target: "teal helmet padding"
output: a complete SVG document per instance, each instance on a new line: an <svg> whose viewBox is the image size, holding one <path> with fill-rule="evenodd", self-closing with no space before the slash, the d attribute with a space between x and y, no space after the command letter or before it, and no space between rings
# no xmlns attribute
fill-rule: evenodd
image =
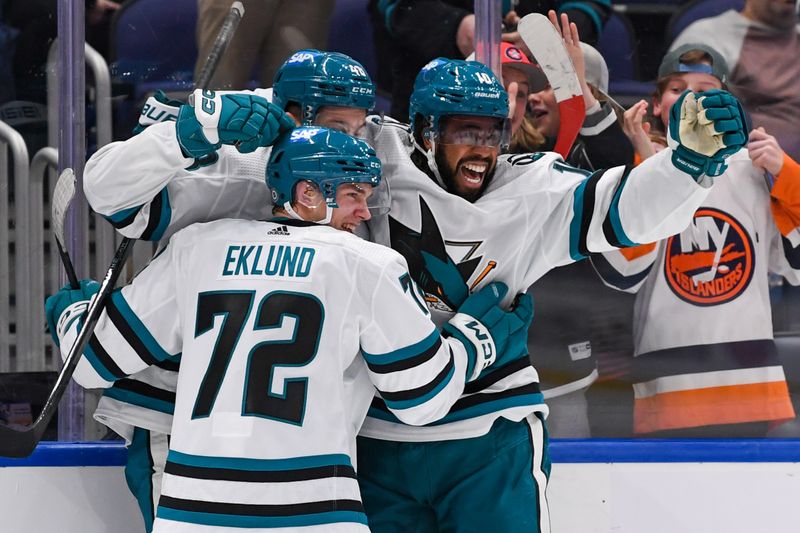
<svg viewBox="0 0 800 533"><path fill-rule="evenodd" d="M376 187L381 183L381 163L374 150L368 143L341 132L319 127L299 127L283 135L273 146L266 170L266 179L273 202L279 207L293 200L292 196L296 183L300 181L311 181L317 185L325 198L327 206L336 207L336 190L339 185L345 183L366 183Z"/></svg>
<svg viewBox="0 0 800 533"><path fill-rule="evenodd" d="M364 67L357 61L342 53L306 49L294 53L276 72L273 82L273 102L285 111L289 102L296 102L301 108L301 121L303 125L312 125L319 108L323 106L336 106L360 108L371 111L375 103L375 86Z"/></svg>
<svg viewBox="0 0 800 533"><path fill-rule="evenodd" d="M508 115L508 95L501 83L487 66L476 61L453 60L440 57L431 61L420 71L415 80L410 100L409 115L412 133L417 131L415 122L419 114L429 121L428 127L438 131L440 117L447 115L470 115L485 116L505 119Z"/></svg>

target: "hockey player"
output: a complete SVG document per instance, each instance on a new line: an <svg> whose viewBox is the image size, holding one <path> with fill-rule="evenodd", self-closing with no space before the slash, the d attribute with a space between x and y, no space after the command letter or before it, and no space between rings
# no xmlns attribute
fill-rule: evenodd
<svg viewBox="0 0 800 533"><path fill-rule="evenodd" d="M632 374L634 393L633 432L643 436L724 437L764 437L773 423L795 417L784 373L774 344L768 273L780 274L793 285L800 283L800 212L797 189L800 179L800 165L785 154L773 137L761 128L751 131L748 147L731 156L725 175L695 213L692 224L679 234L660 241L591 258L607 285L637 294L634 319L635 358ZM660 67L652 114L671 138L678 135L669 119L680 111L686 89L693 91L724 88L729 76L727 64L716 50L706 45L689 43L666 55ZM641 157L658 157L641 123L646 102L627 112L632 138Z"/></svg>
<svg viewBox="0 0 800 533"><path fill-rule="evenodd" d="M261 220L271 217L269 193L262 183L272 138L297 124L315 124L355 134L362 130L367 113L374 106L374 86L362 65L343 54L303 49L292 55L277 73L273 89L233 94L196 92L195 106L181 106L180 102L151 98L139 118L141 133L125 141L105 145L87 161L84 178L84 191L91 207L106 218L125 236L154 241L167 240L174 232L190 224L226 218ZM178 360L165 360L137 375L116 382L102 397L93 416L125 438L129 445L126 479L138 502L149 530L158 496L172 414ZM385 198L373 201L376 206L389 202ZM206 114L204 105L215 110ZM370 200L382 193L382 186Z"/></svg>
<svg viewBox="0 0 800 533"><path fill-rule="evenodd" d="M380 181L380 162L367 143L325 128L301 127L283 136L273 149L266 175L278 219L266 223L231 219L192 225L173 235L169 244L128 286L113 291L74 375L84 387L108 387L116 380L182 353L172 431L163 483L153 532L206 531L208 527L254 530L368 531L354 471L355 436L376 388L393 413L408 424L430 423L443 416L463 391L465 382L477 380L492 365L504 366L526 356L527 329L532 315L532 299L522 294L513 312L497 307L507 291L502 283L492 284L468 298L440 336L400 253L348 234L370 216L366 200ZM74 341L93 290L84 282L82 291L66 287L47 301L47 318L65 356Z"/></svg>
<svg viewBox="0 0 800 533"><path fill-rule="evenodd" d="M368 136L384 165L384 177L391 182L392 209L388 218L370 220L372 234L403 254L438 324L446 321L469 293L494 280L503 280L514 292L525 290L550 269L584 258L589 252L607 250L681 232L708 193L715 177L725 169L725 158L745 143L739 103L724 91L684 100L684 114L675 117L678 144L632 170L621 167L589 173L564 165L557 153L542 153L501 156L508 110L507 94L489 69L479 63L441 59L430 62L417 76L411 99L411 126L387 122L380 130L368 121ZM382 399L376 397L361 432L357 448L362 494L373 532L485 531L524 532L550 531L545 492L550 467L544 418L546 413L536 372L527 360L494 371L466 387L465 395L440 422L413 428L397 418ZM703 123L691 119L701 113Z"/></svg>

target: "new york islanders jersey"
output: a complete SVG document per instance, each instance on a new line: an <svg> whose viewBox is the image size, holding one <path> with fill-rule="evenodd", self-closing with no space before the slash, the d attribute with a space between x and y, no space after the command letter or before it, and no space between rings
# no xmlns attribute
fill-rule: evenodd
<svg viewBox="0 0 800 533"><path fill-rule="evenodd" d="M695 214L691 225L680 233L656 243L608 253L591 258L599 274L610 287L637 293L634 314L634 344L636 358L632 377L635 392L634 431L641 433L678 428L784 419L794 416L782 367L774 347L768 279L769 272L782 275L792 284L800 284L800 194L800 166L788 159L771 196L763 172L753 166L745 149L728 159L729 168Z"/></svg>
<svg viewBox="0 0 800 533"><path fill-rule="evenodd" d="M383 174L391 186L392 208L387 218L373 218L369 223L373 238L399 251L407 260L412 277L417 281L437 322L444 322L472 291L495 279L509 284L508 306L514 294L522 292L552 268L579 260L592 251L607 250L677 233L689 223L692 215L709 191L671 165L669 149L634 170L620 167L589 174L565 165L556 153L544 153L500 156L493 179L482 196L473 203L444 190L414 165L409 156L412 150L406 125L388 121L380 128L375 121L368 121L369 137L383 164ZM399 422L379 397L374 400L361 434L368 437L401 441L432 441L475 437L486 433L499 415L517 421L536 410L546 412L535 371L526 360L491 372L466 386L465 394L443 420L424 427L408 427Z"/></svg>
<svg viewBox="0 0 800 533"><path fill-rule="evenodd" d="M109 221L121 234L133 238L165 242L173 233L195 222L206 222L226 218L262 220L271 217L271 200L265 182L265 169L271 148L260 148L249 154L241 154L232 146L223 145L217 153L202 161L184 157L177 141L175 121L152 124L139 134L123 142L115 142L100 148L87 162L84 178L84 192L91 207ZM162 361L140 373L119 381L104 393L93 416L130 442L133 426L169 434L172 421L179 357ZM271 89L256 89L253 93L271 100Z"/></svg>
<svg viewBox="0 0 800 533"><path fill-rule="evenodd" d="M475 354L454 338L441 338L400 254L330 227L294 221L266 222L226 220L192 226L174 234L168 246L128 286L114 291L74 375L86 387L108 386L115 380L182 353L170 444L154 531L206 531L208 526L242 528L252 531L294 530L307 526L325 526L324 531L368 531L353 467L356 434L376 389L394 414L409 424L421 424L441 418L461 393ZM60 345L64 355L73 343L79 327L76 320Z"/></svg>

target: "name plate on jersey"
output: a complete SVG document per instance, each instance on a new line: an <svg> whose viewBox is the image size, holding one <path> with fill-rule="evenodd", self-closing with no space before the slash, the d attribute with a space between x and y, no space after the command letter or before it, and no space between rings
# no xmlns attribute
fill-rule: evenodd
<svg viewBox="0 0 800 533"><path fill-rule="evenodd" d="M312 267L315 253L314 248L284 244L252 243L229 244L222 264L219 279L242 279L267 278L305 282L311 282Z"/></svg>

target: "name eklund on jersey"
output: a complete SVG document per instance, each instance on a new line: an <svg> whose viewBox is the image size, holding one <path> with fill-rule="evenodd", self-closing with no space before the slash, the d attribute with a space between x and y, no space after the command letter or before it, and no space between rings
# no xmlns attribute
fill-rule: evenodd
<svg viewBox="0 0 800 533"><path fill-rule="evenodd" d="M309 277L315 253L313 248L297 246L269 244L240 244L238 245L229 245L222 266L220 279L229 279L248 276L264 276L290 278L303 281L310 281Z"/></svg>

